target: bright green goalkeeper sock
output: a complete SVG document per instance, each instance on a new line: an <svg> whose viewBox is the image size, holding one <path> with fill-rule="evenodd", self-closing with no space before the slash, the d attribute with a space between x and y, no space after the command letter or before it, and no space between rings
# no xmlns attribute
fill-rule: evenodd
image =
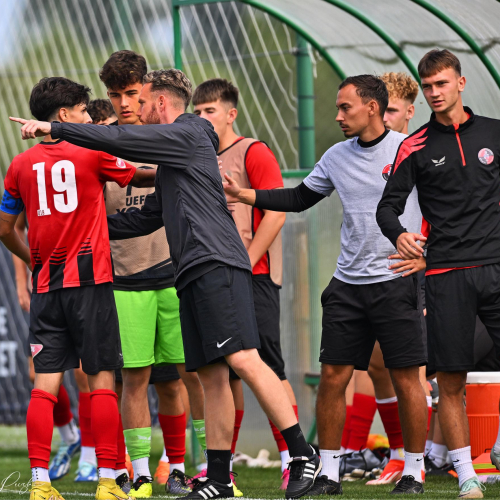
<svg viewBox="0 0 500 500"><path fill-rule="evenodd" d="M193 420L193 427L197 437L199 443L203 450L206 450L206 441L205 424L205 420L203 419L201 420Z"/></svg>
<svg viewBox="0 0 500 500"><path fill-rule="evenodd" d="M125 442L131 461L150 456L151 446L151 427L144 428L125 429L124 431Z"/></svg>

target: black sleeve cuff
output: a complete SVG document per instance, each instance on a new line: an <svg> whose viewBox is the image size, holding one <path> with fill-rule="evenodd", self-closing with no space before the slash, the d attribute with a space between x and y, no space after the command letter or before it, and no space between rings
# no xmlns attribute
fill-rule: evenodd
<svg viewBox="0 0 500 500"><path fill-rule="evenodd" d="M54 122L51 125L51 134L50 134L53 139L62 139L63 137L63 124Z"/></svg>

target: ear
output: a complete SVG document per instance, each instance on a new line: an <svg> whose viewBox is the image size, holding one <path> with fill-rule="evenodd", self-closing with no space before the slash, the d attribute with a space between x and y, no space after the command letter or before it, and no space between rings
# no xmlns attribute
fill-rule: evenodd
<svg viewBox="0 0 500 500"><path fill-rule="evenodd" d="M158 104L160 108L162 108L166 106L166 100L165 96L160 94L158 98Z"/></svg>
<svg viewBox="0 0 500 500"><path fill-rule="evenodd" d="M228 112L228 124L232 125L233 123L236 119L238 114L238 110L235 108L231 108Z"/></svg>
<svg viewBox="0 0 500 500"><path fill-rule="evenodd" d="M378 103L374 100L373 99L368 103L369 115L371 117L375 115L380 115Z"/></svg>
<svg viewBox="0 0 500 500"><path fill-rule="evenodd" d="M61 107L58 113L58 121L63 122L67 122L69 119L69 114L68 109L63 107L62 109Z"/></svg>
<svg viewBox="0 0 500 500"><path fill-rule="evenodd" d="M410 104L407 109L407 114L406 119L408 120L412 119L415 113L415 108L413 104Z"/></svg>
<svg viewBox="0 0 500 500"><path fill-rule="evenodd" d="M466 84L466 80L465 76L461 76L458 80L458 88L459 92L463 92Z"/></svg>

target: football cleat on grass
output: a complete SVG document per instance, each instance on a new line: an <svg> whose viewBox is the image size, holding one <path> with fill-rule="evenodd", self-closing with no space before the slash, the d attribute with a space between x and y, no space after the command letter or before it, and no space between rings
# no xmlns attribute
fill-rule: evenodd
<svg viewBox="0 0 500 500"><path fill-rule="evenodd" d="M286 490L287 486L288 486L290 471L287 469L286 468L283 472L281 479L282 479L282 483L280 487L281 490Z"/></svg>
<svg viewBox="0 0 500 500"><path fill-rule="evenodd" d="M237 497L242 497L243 493L238 488L235 481L235 477L237 477L237 473L231 471L230 474L234 489L234 496ZM192 484L194 480L206 477L207 473L207 469L205 468L200 471L201 472L188 480L188 485L192 487Z"/></svg>
<svg viewBox="0 0 500 500"><path fill-rule="evenodd" d="M136 498L148 498L152 496L152 483L153 481L151 477L141 476L135 480L130 491L131 495Z"/></svg>
<svg viewBox="0 0 500 500"><path fill-rule="evenodd" d="M132 487L132 485L130 481L127 473L124 473L120 475L115 479L116 483L121 490L125 493L129 493Z"/></svg>
<svg viewBox="0 0 500 500"><path fill-rule="evenodd" d="M230 472L230 476L232 483L234 492L234 496L238 498L244 496L243 492L237 487L235 479L238 475L238 474L232 471Z"/></svg>
<svg viewBox="0 0 500 500"><path fill-rule="evenodd" d="M308 457L303 456L290 458L288 468L290 472L288 485L285 494L285 498L299 498L305 495L313 486L315 480L322 468L321 458L315 453L313 448L311 447L313 454Z"/></svg>
<svg viewBox="0 0 500 500"><path fill-rule="evenodd" d="M34 481L32 485L30 493L30 500L64 500L60 493L54 488L52 486L50 482Z"/></svg>
<svg viewBox="0 0 500 500"><path fill-rule="evenodd" d="M71 465L71 460L76 453L81 449L81 438L77 442L69 446L62 441L57 452L49 467L48 471L50 480L53 481L60 479L68 473Z"/></svg>
<svg viewBox="0 0 500 500"><path fill-rule="evenodd" d="M220 483L205 476L205 477L194 478L191 482L192 490L189 494L180 498L191 500L214 500L220 498L233 498L235 495L232 482L228 484Z"/></svg>
<svg viewBox="0 0 500 500"><path fill-rule="evenodd" d="M467 498L478 499L483 498L483 492L487 488L475 477L464 482L461 488L459 493L458 498Z"/></svg>
<svg viewBox="0 0 500 500"><path fill-rule="evenodd" d="M422 483L415 480L414 476L406 475L401 477L396 486L390 494L424 494L424 489Z"/></svg>
<svg viewBox="0 0 500 500"><path fill-rule="evenodd" d="M490 455L491 462L496 468L496 469L500 471L500 453L496 453L492 448Z"/></svg>
<svg viewBox="0 0 500 500"><path fill-rule="evenodd" d="M326 496L337 495L341 495L343 492L342 487L340 482L336 482L329 479L326 475L322 475L317 477L312 488L307 492L307 496L316 497L314 496L328 495Z"/></svg>
<svg viewBox="0 0 500 500"><path fill-rule="evenodd" d="M389 461L383 470L379 478L367 481L366 485L383 485L388 484L395 483L401 478L404 467L404 460L396 460L394 459Z"/></svg>
<svg viewBox="0 0 500 500"><path fill-rule="evenodd" d="M425 469L425 473L430 476L449 476L449 472L454 470L453 465L451 464L446 464L441 467L436 466L434 462L430 457L426 456L424 459Z"/></svg>
<svg viewBox="0 0 500 500"><path fill-rule="evenodd" d="M122 490L119 487L114 479L104 478L100 478L99 480L95 497L96 500L135 500L135 496L130 496Z"/></svg>
<svg viewBox="0 0 500 500"><path fill-rule="evenodd" d="M157 483L158 484L162 485L166 484L169 478L170 474L170 463L162 461L159 461L158 467L157 468L153 476Z"/></svg>
<svg viewBox="0 0 500 500"><path fill-rule="evenodd" d="M188 482L191 477L187 476L181 471L175 468L169 476L167 481L165 485L165 489L167 493L180 495L187 494L191 492L191 488Z"/></svg>
<svg viewBox="0 0 500 500"><path fill-rule="evenodd" d="M96 466L90 463L86 462L82 462L79 466L74 480L76 482L97 482L99 478L98 479L98 474Z"/></svg>

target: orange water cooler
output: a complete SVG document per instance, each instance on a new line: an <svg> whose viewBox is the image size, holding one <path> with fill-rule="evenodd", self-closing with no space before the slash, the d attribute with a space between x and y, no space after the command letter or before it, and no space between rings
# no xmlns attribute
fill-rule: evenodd
<svg viewBox="0 0 500 500"><path fill-rule="evenodd" d="M471 454L473 459L477 457L492 447L496 440L499 428L500 375L500 372L472 372L467 375L466 396L466 412L468 417L470 432Z"/></svg>

